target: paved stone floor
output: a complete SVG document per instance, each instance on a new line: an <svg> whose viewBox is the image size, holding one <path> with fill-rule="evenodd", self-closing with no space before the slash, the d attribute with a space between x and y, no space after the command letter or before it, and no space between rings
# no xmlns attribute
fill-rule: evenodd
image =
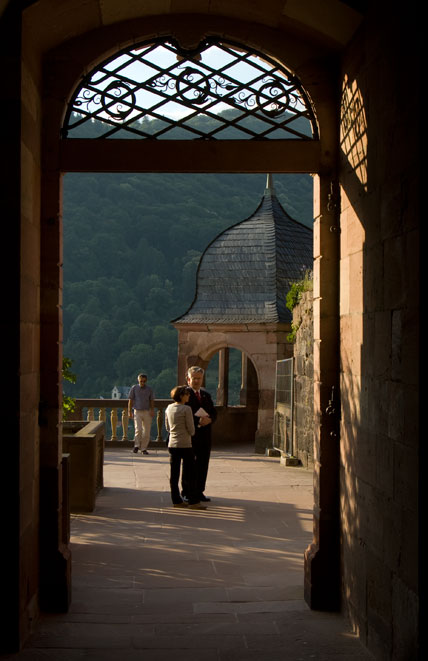
<svg viewBox="0 0 428 661"><path fill-rule="evenodd" d="M312 537L312 473L302 468L281 466L278 459L252 454L251 449L215 450L211 461L207 494L213 498L206 511L177 510L171 507L168 486L168 456L165 449L151 450L149 456L135 455L128 450L108 450L105 460L105 487L98 497L95 511L87 515L72 515L73 595L71 608L67 614L44 617L22 653L1 657L5 659L76 661L165 661L298 661L303 660L336 661L370 659L341 616L310 611L303 600L303 553Z"/></svg>

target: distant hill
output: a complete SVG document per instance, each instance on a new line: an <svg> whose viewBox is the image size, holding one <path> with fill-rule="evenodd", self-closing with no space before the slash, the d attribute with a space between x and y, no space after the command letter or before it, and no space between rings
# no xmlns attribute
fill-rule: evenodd
<svg viewBox="0 0 428 661"><path fill-rule="evenodd" d="M66 385L66 391L76 397L110 397L114 385L133 384L138 371L146 370L157 397L167 397L176 380L177 334L169 322L185 311L194 298L196 269L200 257L207 244L227 227L246 218L256 210L264 191L266 175L188 174L91 174L69 173L64 176L64 354L73 360L73 370L78 376L76 385ZM308 225L312 225L312 178L307 175L275 175L275 185L280 201L291 216Z"/></svg>
<svg viewBox="0 0 428 661"><path fill-rule="evenodd" d="M252 139L261 132L272 129L270 125L263 124L254 116L243 117L240 110L227 109L215 117L206 115L197 115L188 119L182 119L181 123L176 125L166 121L145 117L135 122L130 123L128 129L122 129L119 124L100 121L77 114L72 112L68 135L69 138L98 138L105 135L109 138L140 139L142 135L146 137L155 136L159 139L194 139L199 136L211 136L215 139ZM296 117L288 126L289 133L285 133L282 129L274 129L270 134L269 138L282 138L293 139L297 130L301 135L310 137L312 133L310 121L303 117ZM278 124L293 117L290 113L285 113L276 118L270 116L269 120L274 125ZM220 117L221 121L216 118Z"/></svg>

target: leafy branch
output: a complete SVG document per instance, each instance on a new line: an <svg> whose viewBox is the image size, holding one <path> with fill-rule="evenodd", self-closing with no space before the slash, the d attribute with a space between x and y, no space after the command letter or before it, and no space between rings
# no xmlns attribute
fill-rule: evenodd
<svg viewBox="0 0 428 661"><path fill-rule="evenodd" d="M62 376L63 380L67 381L74 384L76 383L77 376L71 371L72 360L66 357L63 357L62 366ZM63 420L66 420L68 414L72 413L75 409L75 399L63 393L63 400L62 404Z"/></svg>

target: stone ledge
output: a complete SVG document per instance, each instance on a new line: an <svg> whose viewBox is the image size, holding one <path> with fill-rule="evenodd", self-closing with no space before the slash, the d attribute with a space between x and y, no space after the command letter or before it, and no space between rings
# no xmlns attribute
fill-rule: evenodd
<svg viewBox="0 0 428 661"><path fill-rule="evenodd" d="M290 455L286 454L282 454L280 460L280 464L286 466L300 466L302 465L300 461L297 457Z"/></svg>

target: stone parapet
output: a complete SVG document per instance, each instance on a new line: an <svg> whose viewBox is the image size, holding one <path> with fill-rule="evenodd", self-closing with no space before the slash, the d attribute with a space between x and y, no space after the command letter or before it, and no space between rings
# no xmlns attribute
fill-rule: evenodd
<svg viewBox="0 0 428 661"><path fill-rule="evenodd" d="M96 495L103 485L104 440L105 435L103 422L91 421L87 423L83 422L64 423L63 432L63 450L70 455L69 470L69 499L71 512L81 512L94 511Z"/></svg>

